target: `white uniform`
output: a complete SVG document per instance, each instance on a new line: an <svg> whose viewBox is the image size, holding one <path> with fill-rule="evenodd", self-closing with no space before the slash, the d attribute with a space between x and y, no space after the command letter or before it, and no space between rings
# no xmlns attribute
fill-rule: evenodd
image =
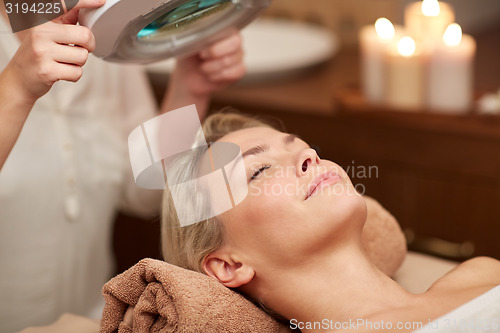
<svg viewBox="0 0 500 333"><path fill-rule="evenodd" d="M84 68L84 75L78 83L57 82L48 94L39 99L32 110L12 151L0 172L0 332L10 332L34 325L42 325L52 322L64 311L87 316L99 317L102 304L101 287L110 277L114 267L111 252L112 222L116 211L121 205L140 214L153 214L159 209L160 193L156 191L139 191L131 177L127 146L127 135L143 121L152 118L157 107L148 85L147 79L142 68L110 64L91 56ZM10 32L10 28L0 16L0 71L4 68L19 46L19 40Z"/></svg>

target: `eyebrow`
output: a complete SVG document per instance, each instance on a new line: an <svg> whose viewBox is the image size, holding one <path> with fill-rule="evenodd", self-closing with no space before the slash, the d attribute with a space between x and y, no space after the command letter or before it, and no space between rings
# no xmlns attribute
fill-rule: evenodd
<svg viewBox="0 0 500 333"><path fill-rule="evenodd" d="M245 151L242 155L243 159L244 158L251 155L256 155L261 154L269 150L269 145L265 144L267 145L261 145L255 146ZM298 136L294 134L287 134L287 135L283 137L283 143L286 145L293 143L294 141Z"/></svg>
<svg viewBox="0 0 500 333"><path fill-rule="evenodd" d="M245 151L242 155L243 159L244 158L251 155L257 155L266 152L268 149L269 151L269 145L258 145L260 146L255 146Z"/></svg>

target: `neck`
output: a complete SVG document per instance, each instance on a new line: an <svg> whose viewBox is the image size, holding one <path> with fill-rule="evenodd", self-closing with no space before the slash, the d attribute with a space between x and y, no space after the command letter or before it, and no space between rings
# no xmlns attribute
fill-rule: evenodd
<svg viewBox="0 0 500 333"><path fill-rule="evenodd" d="M360 244L347 244L325 255L319 255L307 260L307 264L301 264L284 271L276 272L272 279L257 282L255 287L261 299L265 304L290 320L294 319L298 322L307 323L330 321L340 323L369 318L381 313L410 305L416 296L407 292L391 279L379 270L370 262ZM306 328L301 332L309 332Z"/></svg>

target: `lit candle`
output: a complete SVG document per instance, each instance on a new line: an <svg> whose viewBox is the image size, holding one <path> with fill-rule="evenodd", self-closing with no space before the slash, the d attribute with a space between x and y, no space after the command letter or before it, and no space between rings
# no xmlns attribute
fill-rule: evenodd
<svg viewBox="0 0 500 333"><path fill-rule="evenodd" d="M359 35L361 50L361 68L363 96L370 102L375 103L379 103L383 102L384 94L384 57L389 46L394 43L396 35L401 35L401 28L395 27L387 18L379 18L374 25L366 26L362 28Z"/></svg>
<svg viewBox="0 0 500 333"><path fill-rule="evenodd" d="M433 47L438 43L439 43L448 25L455 21L455 15L453 9L449 4L435 0L425 0L421 2L415 2L408 5L405 10L405 21L408 34L418 42L416 43L422 43L424 53L425 52L431 52Z"/></svg>
<svg viewBox="0 0 500 333"><path fill-rule="evenodd" d="M403 110L417 110L422 107L424 100L424 65L421 57L416 47L415 41L409 36L405 36L398 41L396 49L391 49L387 57L387 83L386 96L385 100L388 105L395 108Z"/></svg>
<svg viewBox="0 0 500 333"><path fill-rule="evenodd" d="M429 107L443 112L463 113L468 111L472 105L473 97L473 65L476 49L476 44L474 39L468 35L462 35L461 27L455 23L449 25L443 36L442 41L435 51L430 59L429 68L428 101Z"/></svg>

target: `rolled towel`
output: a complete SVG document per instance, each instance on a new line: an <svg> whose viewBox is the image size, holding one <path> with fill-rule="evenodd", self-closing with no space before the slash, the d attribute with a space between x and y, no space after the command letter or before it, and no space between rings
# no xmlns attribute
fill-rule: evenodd
<svg viewBox="0 0 500 333"><path fill-rule="evenodd" d="M383 272L389 276L393 276L405 259L407 252L407 246L405 238L397 220L377 201L370 197L364 196L367 206L367 218L362 235L362 240L368 256L373 263Z"/></svg>
<svg viewBox="0 0 500 333"><path fill-rule="evenodd" d="M100 333L109 332L127 333L132 332L131 328L122 321L129 306L134 306L133 315L133 332L245 332L292 332L288 327L280 323L261 309L239 294L227 288L214 279L200 273L187 270L155 259L143 259L134 266L112 279L104 285L103 292L106 303L100 325Z"/></svg>

